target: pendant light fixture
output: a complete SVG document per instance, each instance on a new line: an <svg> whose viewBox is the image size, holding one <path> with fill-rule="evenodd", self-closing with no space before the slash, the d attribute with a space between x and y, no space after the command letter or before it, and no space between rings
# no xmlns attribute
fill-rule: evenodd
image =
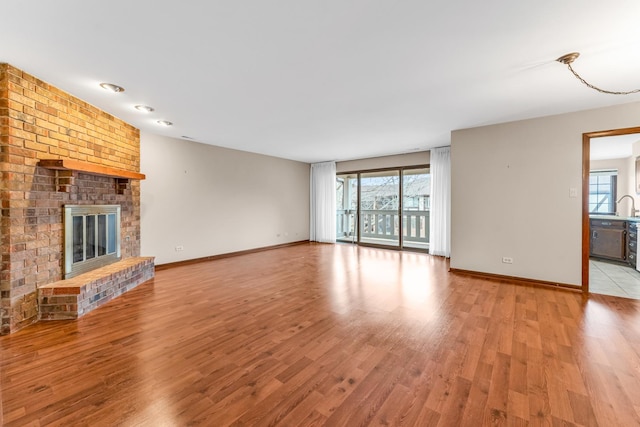
<svg viewBox="0 0 640 427"><path fill-rule="evenodd" d="M573 52L564 55L556 59L556 61L565 64L578 80L588 87L597 91L601 93L607 94L618 95L626 95L630 94L639 93L640 89L636 89L629 91L611 91L600 88L589 83L583 78L573 69L571 64L581 55L577 52Z"/></svg>

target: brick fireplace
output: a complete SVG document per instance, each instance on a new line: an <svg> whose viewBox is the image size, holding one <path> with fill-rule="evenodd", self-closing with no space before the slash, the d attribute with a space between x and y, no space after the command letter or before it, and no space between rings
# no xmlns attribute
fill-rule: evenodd
<svg viewBox="0 0 640 427"><path fill-rule="evenodd" d="M137 179L124 179L80 169L60 169L38 166L60 159L71 160L75 163L134 173L139 172L140 138L138 129L8 64L0 64L0 201L1 205L0 226L0 248L2 268L0 276L1 335L13 332L39 320L37 289L63 278L63 205L121 205L121 225L120 234L122 259L140 256L140 185Z"/></svg>

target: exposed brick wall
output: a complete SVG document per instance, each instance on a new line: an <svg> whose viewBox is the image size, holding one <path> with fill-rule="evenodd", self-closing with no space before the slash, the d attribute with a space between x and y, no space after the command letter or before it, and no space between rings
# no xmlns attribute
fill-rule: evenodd
<svg viewBox="0 0 640 427"><path fill-rule="evenodd" d="M67 193L55 192L55 171L36 167L39 159L70 159L137 172L139 171L139 130L124 122L8 64L0 64L0 172L1 234L0 249L2 268L0 275L1 334L13 332L37 320L37 304L36 291L38 287L62 279L63 245L62 207L66 204L120 204L122 208L121 240L123 258L140 255L140 185L134 180L124 194L116 194L114 178L72 172L75 181Z"/></svg>

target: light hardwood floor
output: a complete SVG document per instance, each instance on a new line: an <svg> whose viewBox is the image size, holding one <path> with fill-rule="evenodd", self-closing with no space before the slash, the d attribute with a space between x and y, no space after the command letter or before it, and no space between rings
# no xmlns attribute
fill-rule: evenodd
<svg viewBox="0 0 640 427"><path fill-rule="evenodd" d="M583 297L580 293L449 274L446 260L428 255L340 245L307 244L159 271L156 278L76 321L40 323L0 339L2 406L5 426L55 425L74 426L222 426L226 425L341 426L382 425L427 426L544 426L640 426L640 302L605 296Z"/></svg>

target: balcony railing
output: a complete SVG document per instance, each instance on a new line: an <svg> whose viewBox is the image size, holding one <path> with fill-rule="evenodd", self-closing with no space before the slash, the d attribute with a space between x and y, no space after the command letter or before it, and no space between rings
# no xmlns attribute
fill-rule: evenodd
<svg viewBox="0 0 640 427"><path fill-rule="evenodd" d="M383 210L361 210L361 231L360 240L371 243L392 244L397 246L399 242L399 216L397 211ZM404 246L428 249L429 237L429 211L405 211L403 213L403 238ZM355 240L356 220L356 210L337 210L337 240Z"/></svg>

